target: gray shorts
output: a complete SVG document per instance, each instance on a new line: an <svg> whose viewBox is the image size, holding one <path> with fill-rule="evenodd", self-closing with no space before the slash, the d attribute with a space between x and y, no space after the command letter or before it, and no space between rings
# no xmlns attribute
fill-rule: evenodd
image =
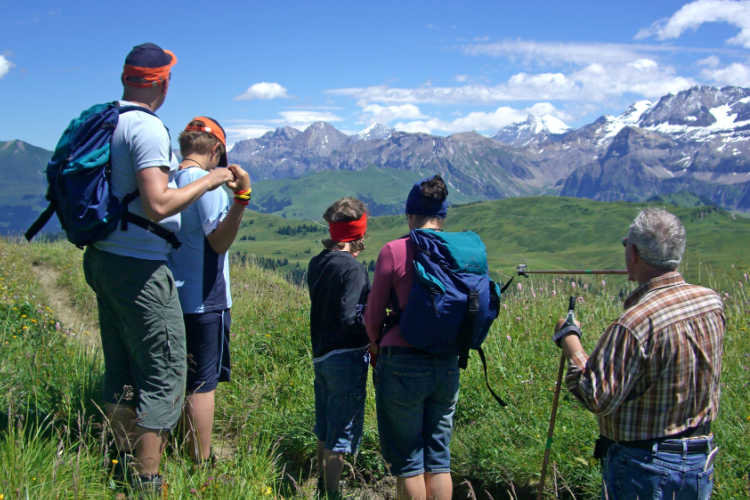
<svg viewBox="0 0 750 500"><path fill-rule="evenodd" d="M106 402L134 406L136 413L138 427L151 430L170 430L177 424L182 411L187 373L185 328L177 291L172 273L163 261L154 261L121 256L99 250L89 245L84 255L83 264L86 280L97 296L105 370L103 398Z"/></svg>

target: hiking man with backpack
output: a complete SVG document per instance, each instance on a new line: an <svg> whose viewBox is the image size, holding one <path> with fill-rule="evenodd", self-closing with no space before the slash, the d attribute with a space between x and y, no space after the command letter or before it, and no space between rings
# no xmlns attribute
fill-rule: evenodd
<svg viewBox="0 0 750 500"><path fill-rule="evenodd" d="M159 467L166 434L176 425L182 412L186 374L185 329L174 279L166 263L171 247L165 239L136 225L129 225L126 229L118 225L111 233L86 248L83 263L86 280L96 294L105 366L104 395L106 415L115 436L118 465L128 473L128 462L133 462L137 475L129 479L137 490L159 492L162 483ZM124 88L121 106L137 106L143 109L121 114L111 139L111 183L113 195L121 198L134 191L139 195L127 210L146 218L173 232L180 229L180 211L206 193L224 184L235 187L234 176L229 169L217 169L185 187L177 188L171 178L178 165L172 158L169 134L159 118L152 114L165 102L172 69L177 60L174 54L152 43L135 46L126 57L121 80Z"/></svg>
<svg viewBox="0 0 750 500"><path fill-rule="evenodd" d="M617 499L683 498L710 499L713 482L713 460L717 450L709 427L718 414L725 319L721 297L712 290L686 283L677 270L685 249L686 237L685 228L677 217L663 209L647 208L638 214L623 241L628 278L640 284L625 300L625 312L606 329L589 357L582 348L580 325L566 324L563 318L556 324L554 340L568 358L567 387L598 418L600 435L593 455L601 460L603 487L602 498Z"/></svg>
<svg viewBox="0 0 750 500"><path fill-rule="evenodd" d="M367 228L367 216L365 204L356 198L346 197L336 201L325 211L323 218L328 222L330 238L323 240L324 250L310 261L308 268L308 287L311 301L310 328L314 367L315 421L314 431L318 439L319 493L328 498L340 498L339 480L344 464L344 454L357 452L362 437L367 376L369 366L368 339L363 322L363 310L369 290L369 280L367 269L355 259L364 248L364 238Z"/></svg>
<svg viewBox="0 0 750 500"><path fill-rule="evenodd" d="M376 400L381 451L393 475L397 476L397 499L448 499L452 497L452 481L450 471L450 442L459 386L459 352L453 345L440 354L414 347L406 339L407 332L402 329L403 322L383 327L388 308L403 316L417 295L415 263L419 252L414 238L441 231L447 210L446 199L449 192L442 178L436 175L415 184L409 193L405 210L412 235L388 242L380 251L364 318L372 355L376 356L375 377ZM444 333L417 328L408 333L418 336Z"/></svg>
<svg viewBox="0 0 750 500"><path fill-rule="evenodd" d="M211 437L214 416L216 388L219 382L228 382L230 377L230 344L231 304L228 250L237 235L251 192L249 175L237 165L228 165L227 159L225 131L217 121L209 117L199 116L190 121L179 137L180 150L182 158L175 180L178 187L184 187L206 176L215 168L227 168L235 175L236 185L232 202L223 188L207 192L182 212L181 228L178 235L181 245L170 254L168 264L176 280L186 328L188 365L185 412L185 431L191 456L196 463L210 463L213 459L211 452Z"/></svg>

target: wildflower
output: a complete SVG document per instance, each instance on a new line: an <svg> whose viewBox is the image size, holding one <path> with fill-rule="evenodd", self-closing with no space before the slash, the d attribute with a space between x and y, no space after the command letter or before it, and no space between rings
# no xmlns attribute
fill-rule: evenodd
<svg viewBox="0 0 750 500"><path fill-rule="evenodd" d="M510 335L506 335L506 339L510 342L511 341L511 337Z"/></svg>
<svg viewBox="0 0 750 500"><path fill-rule="evenodd" d="M26 314L22 314L21 317L21 318L25 318L28 316Z"/></svg>
<svg viewBox="0 0 750 500"><path fill-rule="evenodd" d="M606 280L602 279L601 282L602 289L603 288L607 287L606 286Z"/></svg>
<svg viewBox="0 0 750 500"><path fill-rule="evenodd" d="M31 319L31 322L35 324L37 323L37 320L35 319Z"/></svg>
<svg viewBox="0 0 750 500"><path fill-rule="evenodd" d="M272 488L271 490L270 486L266 486L265 491L264 489L264 494L270 496L272 493Z"/></svg>
<svg viewBox="0 0 750 500"><path fill-rule="evenodd" d="M28 326L26 325L25 325L21 328L24 330L28 330Z"/></svg>
<svg viewBox="0 0 750 500"><path fill-rule="evenodd" d="M522 291L523 288L522 283L518 282L517 285L517 287L518 291Z"/></svg>
<svg viewBox="0 0 750 500"><path fill-rule="evenodd" d="M61 328L61 325L59 321L56 321L55 324L55 328L58 332Z"/></svg>
<svg viewBox="0 0 750 500"><path fill-rule="evenodd" d="M577 286L575 281L571 281L571 286L572 288L576 288L576 286Z"/></svg>
<svg viewBox="0 0 750 500"><path fill-rule="evenodd" d="M4 494L0 493L0 500L4 500L5 496L4 498Z"/></svg>
<svg viewBox="0 0 750 500"><path fill-rule="evenodd" d="M113 465L117 465L119 462L119 460L117 459L112 459L111 461Z"/></svg>

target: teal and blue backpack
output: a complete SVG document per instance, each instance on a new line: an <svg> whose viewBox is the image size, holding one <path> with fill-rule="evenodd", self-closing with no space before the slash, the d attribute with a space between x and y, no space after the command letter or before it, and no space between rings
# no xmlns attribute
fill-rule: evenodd
<svg viewBox="0 0 750 500"><path fill-rule="evenodd" d="M470 349L478 350L487 378L486 359L481 346L487 335L492 323L498 315L502 288L489 278L485 245L477 234L471 231L459 232L444 232L427 229L417 229L410 232L409 237L416 247L417 251L413 262L415 278L409 294L408 304L399 315L400 333L406 341L417 349L434 354L459 354L459 367L466 368ZM491 393L501 405L506 405L486 383Z"/></svg>
<svg viewBox="0 0 750 500"><path fill-rule="evenodd" d="M80 248L105 238L120 224L125 231L129 221L163 238L176 248L180 245L176 235L150 220L128 212L127 205L139 195L138 189L120 200L111 192L111 172L110 153L111 139L121 113L138 110L154 115L150 110L137 106L121 106L116 102L96 105L82 112L78 118L72 120L62 135L46 168L48 187L46 195L49 205L24 234L28 241L35 236L55 212L69 241Z"/></svg>

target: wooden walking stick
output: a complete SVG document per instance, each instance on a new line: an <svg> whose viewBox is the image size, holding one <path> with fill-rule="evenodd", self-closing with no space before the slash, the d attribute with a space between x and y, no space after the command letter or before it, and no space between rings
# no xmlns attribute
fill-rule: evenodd
<svg viewBox="0 0 750 500"><path fill-rule="evenodd" d="M537 499L542 500L544 493L544 489L546 474L553 436L561 386L562 378L565 366L565 353L561 354L551 414L547 436L538 492ZM569 300L569 306L568 313L566 317L566 324L575 324L574 310L576 297L572 295Z"/></svg>

